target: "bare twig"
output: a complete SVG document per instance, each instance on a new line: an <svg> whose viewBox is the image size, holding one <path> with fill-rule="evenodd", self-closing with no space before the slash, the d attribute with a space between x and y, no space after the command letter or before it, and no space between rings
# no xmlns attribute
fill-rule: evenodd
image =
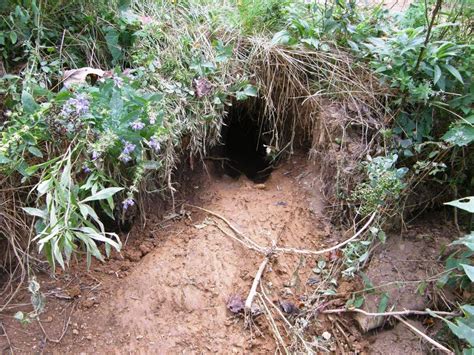
<svg viewBox="0 0 474 355"><path fill-rule="evenodd" d="M71 320L71 317L77 304L78 303L74 303L72 307L68 317L63 327L63 331L58 339L53 339L49 337L44 328L39 317L36 318L41 329L47 341L54 343L60 343L66 333Z"/></svg>
<svg viewBox="0 0 474 355"><path fill-rule="evenodd" d="M9 349L10 349L12 354L14 354L13 346L12 345L9 337L5 328L3 324L4 323L0 321L0 325L3 331L3 335L4 335L7 341ZM2 350L4 350L3 348Z"/></svg>
<svg viewBox="0 0 474 355"><path fill-rule="evenodd" d="M318 250L300 249L289 247L279 247L275 246L269 247L265 247L261 246L255 242L251 239L247 237L229 222L226 218L219 214L201 207L196 206L188 204L185 204L185 206L201 210L218 218L225 222L234 233L239 237L243 239L253 246L251 248L264 254L273 253L275 254L280 253L301 254L306 255L318 255L327 253L338 249L349 243L362 235L367 228L371 225L376 216L377 212L373 212L369 219L360 230L356 232L353 236L346 240L332 247L324 249ZM222 231L229 236L229 234L223 231L222 228L218 228Z"/></svg>
<svg viewBox="0 0 474 355"><path fill-rule="evenodd" d="M448 354L454 354L454 352L444 346L431 338L415 327L409 323L399 316L398 317L397 315L393 317L395 318L401 322L409 328L415 333L420 336L431 344L435 346L442 351Z"/></svg>
<svg viewBox="0 0 474 355"><path fill-rule="evenodd" d="M251 310L254 297L255 297L257 288L263 273L267 264L268 264L270 257L268 256L267 255L260 265L258 270L256 274L251 288L245 303L245 313L247 314L251 314Z"/></svg>
<svg viewBox="0 0 474 355"><path fill-rule="evenodd" d="M332 247L320 250L308 250L292 248L281 248L277 247L273 249L275 253L276 252L290 253L303 254L308 254L315 255L324 254L336 250L349 243L360 236L370 225L373 221L376 215L376 212L374 212L364 226L351 237L343 242L340 243Z"/></svg>
<svg viewBox="0 0 474 355"><path fill-rule="evenodd" d="M290 354L282 337L274 319L271 312L267 306L263 298L262 299L262 295L258 294L259 297L264 309L266 316L273 331L273 334L278 343L282 346L286 354Z"/></svg>

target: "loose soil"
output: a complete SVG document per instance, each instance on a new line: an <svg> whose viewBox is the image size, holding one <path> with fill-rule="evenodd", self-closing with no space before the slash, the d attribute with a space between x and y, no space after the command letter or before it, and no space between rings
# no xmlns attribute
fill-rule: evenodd
<svg viewBox="0 0 474 355"><path fill-rule="evenodd" d="M68 352L107 352L111 353L140 352L178 353L186 351L237 353L253 351L260 353L274 352L275 344L264 316L258 316L253 331L244 329L242 317L234 315L225 307L229 297L237 295L246 298L263 256L238 243L211 224L206 213L184 205L181 213L162 216L158 213L148 215L145 229L136 225L130 234L121 236L126 245L121 255L116 255L104 265L95 261L88 273L82 260L74 264L69 271L56 275L54 280L47 275L38 275L42 291L46 296L46 311L40 316L49 338L56 338L61 334L64 322L70 320L65 336L59 344L46 341L36 322L23 327L12 318L13 311L2 320L14 348L19 352L37 351ZM255 184L243 176L236 180L225 175L220 177L205 174L193 180L194 197L188 198L187 203L200 206L226 217L232 224L261 245L271 245L274 240L281 246L309 249L319 249L338 243L339 233L332 233L331 227L323 213L323 203L318 188L320 179L302 155L293 157L278 168L264 184ZM276 302L285 300L298 306L303 296L315 288L306 284L317 261L315 257L302 257L295 255L281 255L269 264L263 278L270 298ZM29 296L25 291L15 302L26 304L14 310L30 311Z"/></svg>
<svg viewBox="0 0 474 355"><path fill-rule="evenodd" d="M190 174L181 190L186 191L184 199L176 199L177 213L165 212L158 206L147 213L145 225L135 224L131 232L121 236L125 245L121 254L114 254L105 264L94 260L89 271L83 259L74 261L68 271L55 273L54 277L45 272L36 273L46 300L46 307L40 318L49 341L36 322L23 326L13 318L16 311L31 312L30 294L24 288L9 309L0 316L0 350L8 353L9 341L16 353L158 353L169 354L190 352L203 353L275 353L277 345L265 314L257 316L251 329L245 328L243 316L234 314L227 307L231 297L245 299L264 256L242 245L225 234L212 223L222 221L189 205L199 206L224 216L237 228L260 245L270 246L275 242L279 246L318 250L331 246L343 240L343 234L333 228L325 216L320 177L313 164L307 161L304 154L297 155L279 165L264 184L257 184L242 176L237 179L213 173L213 162L202 172ZM382 288L390 297L390 306L396 309L423 309L436 301L433 293L421 294L412 280L427 279L441 270L439 250L451 240L455 227L445 223L434 225L428 220L423 220L402 232L389 235L387 243L376 248L365 272L376 286L395 280L409 282L393 288ZM326 348L338 353L425 353L429 351L411 331L401 324L382 322L381 327L364 335L359 329L370 329L372 320L356 319L350 314L334 314L326 316L320 314L307 329L307 333L320 338L325 331L331 335ZM315 257L281 254L269 263L261 280L269 297L277 306L281 302L300 308L321 284L313 271L319 259L337 258L337 254ZM324 306L330 308L341 308L352 292L363 287L361 283L339 279L337 295ZM376 311L382 292L366 295L365 310ZM413 324L429 334L421 319L412 319ZM60 343L55 342L66 329Z"/></svg>

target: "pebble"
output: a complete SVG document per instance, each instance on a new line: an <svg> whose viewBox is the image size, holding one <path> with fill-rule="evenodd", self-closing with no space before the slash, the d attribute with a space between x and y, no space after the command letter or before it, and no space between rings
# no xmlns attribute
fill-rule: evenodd
<svg viewBox="0 0 474 355"><path fill-rule="evenodd" d="M331 337L332 335L328 332L326 331L322 333L322 337L326 340L329 340Z"/></svg>
<svg viewBox="0 0 474 355"><path fill-rule="evenodd" d="M74 330L72 331L74 335L78 335L79 333L80 332L76 329L72 329Z"/></svg>

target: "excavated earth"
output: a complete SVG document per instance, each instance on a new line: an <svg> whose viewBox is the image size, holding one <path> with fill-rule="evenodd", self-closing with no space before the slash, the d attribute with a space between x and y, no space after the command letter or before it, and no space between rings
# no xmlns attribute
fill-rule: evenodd
<svg viewBox="0 0 474 355"><path fill-rule="evenodd" d="M68 329L60 343L46 341L41 330L36 322L23 326L13 319L13 310L3 321L9 338L17 352L104 352L111 353L140 352L179 353L187 351L195 352L242 353L253 351L260 353L275 352L275 343L264 317L257 317L254 331L245 330L242 316L232 314L227 308L229 297L236 296L246 298L263 256L237 242L214 226L217 218L184 204L177 213L162 213L158 207L148 214L145 226L135 225L131 232L122 236L125 247L122 253L114 255L104 264L94 261L90 271L85 270L84 260L77 260L67 272L57 272L53 279L47 274L38 275L42 291L46 296L46 310L41 316L43 326L50 339L57 340L66 324ZM310 249L320 249L337 243L339 238L324 215L322 198L319 191L319 177L303 155L297 155L280 165L264 184L256 184L243 176L237 179L205 173L193 177L191 188L195 191L182 202L203 207L226 218L239 230L263 246L271 246L274 241L280 246ZM276 302L283 300L298 305L303 296L315 288L306 284L317 262L317 258L292 255L280 255L269 264L263 278L272 299ZM16 301L15 310L30 311L29 296L25 290Z"/></svg>
<svg viewBox="0 0 474 355"><path fill-rule="evenodd" d="M332 227L324 212L320 176L314 165L306 160L306 154L296 154L279 165L264 183L257 184L243 176L232 178L224 174L215 174L212 162L202 171L183 175L182 194L176 198L176 212L162 207L163 203L152 205L147 214L145 224L136 222L131 231L120 236L125 246L121 253L114 254L104 264L94 260L90 269L86 269L85 257L74 260L67 271L58 270L52 277L46 265L35 273L46 301L45 310L40 316L43 331L37 321L23 325L13 317L17 311L32 312L29 292L24 288L0 317L0 348L3 354L12 349L17 353L242 353L275 353L277 346L267 318L262 314L256 317L251 329L245 328L243 316L228 309L230 299L246 298L264 256L238 242L215 225L225 228L225 223L214 214L224 217L236 228L260 245L319 250L336 244L344 239L343 234ZM383 291L390 296L389 309L422 309L433 304L434 292L419 292L417 281L428 279L442 270L438 249L449 243L454 228L447 223L435 224L423 220L401 233L390 235L386 244L377 247L365 272L376 286L395 280L403 282L374 294L367 294L363 309L376 312ZM323 340L321 334L332 335L324 346L335 353L365 353L384 354L429 353L429 349L406 326L378 320L353 318L351 314L334 314L327 316L321 315L311 320L307 335ZM334 261L336 254L317 256L303 256L292 254L280 254L268 264L261 280L274 305L290 304L298 308L323 285L312 282L320 276L313 274L319 260ZM324 305L329 308L342 308L352 292L363 287L361 281L339 279L335 296ZM412 324L428 334L432 332L422 319L411 319ZM214 213L213 215L191 206L198 206ZM275 319L282 331L281 320Z"/></svg>

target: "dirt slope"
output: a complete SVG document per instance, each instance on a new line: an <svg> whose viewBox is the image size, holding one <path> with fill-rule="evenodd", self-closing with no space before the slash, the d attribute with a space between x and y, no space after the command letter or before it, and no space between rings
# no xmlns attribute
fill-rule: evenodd
<svg viewBox="0 0 474 355"><path fill-rule="evenodd" d="M253 332L243 329L243 321L229 312L226 307L226 301L231 294L246 297L263 256L231 239L210 223L209 215L185 206L184 217L163 222L157 216L151 217L144 231L137 228L128 238L123 261L119 255L105 265L96 264L88 274L80 266L74 266L69 273L58 275L58 281L42 277L42 289L47 295L47 311L41 316L46 330L51 338L61 333L62 322L75 304L67 331L61 343L44 342L42 334L35 323L22 328L16 321L6 322L8 334L19 351L38 350L65 352L106 352L177 353L188 351L227 353L231 352L242 353L252 351L260 353L274 352L275 344L263 316L259 317ZM198 193L192 202L222 215L229 219L236 227L262 245L271 245L273 240L278 240L278 245L317 249L336 242L330 233L330 228L322 213L322 203L318 187L318 178L302 157L296 157L280 166L263 186L256 185L242 176L238 181L225 176L220 178L204 176L194 188ZM310 290L306 283L316 262L314 258L303 258L293 255L283 255L269 265L263 279L274 301L285 299L298 304L300 296ZM70 295L73 300L61 298L58 294Z"/></svg>

